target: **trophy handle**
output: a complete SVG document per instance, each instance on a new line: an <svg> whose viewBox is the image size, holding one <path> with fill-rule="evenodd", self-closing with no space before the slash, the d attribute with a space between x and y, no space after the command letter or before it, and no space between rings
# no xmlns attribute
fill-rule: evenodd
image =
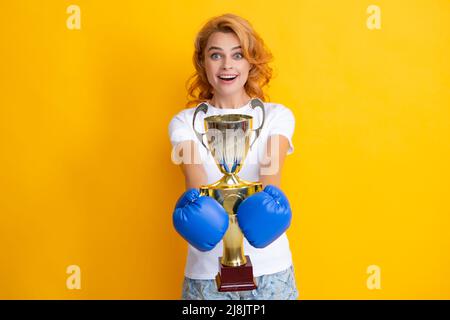
<svg viewBox="0 0 450 320"><path fill-rule="evenodd" d="M255 131L256 136L250 146L250 150L259 136L261 130L264 124L265 118L265 111L263 102L260 99L256 98L255 98L251 100L250 104L252 108L253 109L257 108L261 108L263 116L262 117L262 121L260 126L256 129L255 129L251 131Z"/></svg>
<svg viewBox="0 0 450 320"><path fill-rule="evenodd" d="M195 120L197 116L198 112L202 111L202 112L206 114L208 109L208 105L207 104L203 102L196 107L194 114L192 123L193 129L198 139L205 148L209 154L209 150L203 141L203 137L205 134L206 133L201 133L195 130Z"/></svg>

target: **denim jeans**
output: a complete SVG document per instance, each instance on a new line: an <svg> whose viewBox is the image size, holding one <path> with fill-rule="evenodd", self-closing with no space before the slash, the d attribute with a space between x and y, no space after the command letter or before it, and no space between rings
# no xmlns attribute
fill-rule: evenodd
<svg viewBox="0 0 450 320"><path fill-rule="evenodd" d="M274 274L264 275L255 278L257 289L249 291L223 292L218 292L215 280L204 280L192 279L185 277L183 282L182 297L183 300L296 300L299 295L296 286L293 265L291 267L283 271Z"/></svg>

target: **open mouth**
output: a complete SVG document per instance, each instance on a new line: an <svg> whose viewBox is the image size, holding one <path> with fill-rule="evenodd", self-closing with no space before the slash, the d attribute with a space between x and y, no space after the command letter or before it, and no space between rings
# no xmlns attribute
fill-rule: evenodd
<svg viewBox="0 0 450 320"><path fill-rule="evenodd" d="M222 81L226 83L230 83L234 81L237 77L239 75L221 75L217 77Z"/></svg>

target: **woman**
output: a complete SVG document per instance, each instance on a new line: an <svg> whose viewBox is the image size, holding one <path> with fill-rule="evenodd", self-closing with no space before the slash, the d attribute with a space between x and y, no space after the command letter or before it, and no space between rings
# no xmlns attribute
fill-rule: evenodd
<svg viewBox="0 0 450 320"><path fill-rule="evenodd" d="M173 217L175 229L189 242L182 295L182 299L298 299L288 239L285 232L290 223L291 214L288 200L280 189L281 171L286 155L293 152L292 138L295 122L292 112L283 105L264 102L265 117L264 125L254 147L250 150L239 175L244 180L261 182L264 190L246 199L239 207L237 217L244 234L244 252L251 257L257 290L235 292L218 292L214 278L218 271L218 257L222 255L223 246L221 240L228 226L228 215L214 199L207 197L199 197L198 187L218 181L222 176L211 155L198 141L192 126L194 108L188 108L178 113L171 121L169 127L170 139L176 153L182 157L178 160L185 178L186 191L177 202ZM272 72L267 63L272 59L262 40L253 29L249 22L236 15L227 14L210 19L197 35L193 60L196 70L190 82L189 93L189 106L204 102L208 104L207 115L246 114L252 116L254 126L259 126L262 120L262 111L250 107L251 98L264 99L263 87L269 83ZM202 119L197 119L195 125L197 132L203 132Z"/></svg>

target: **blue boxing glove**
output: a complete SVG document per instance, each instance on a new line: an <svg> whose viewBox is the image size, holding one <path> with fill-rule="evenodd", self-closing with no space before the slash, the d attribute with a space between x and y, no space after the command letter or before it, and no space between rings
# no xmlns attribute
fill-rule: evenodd
<svg viewBox="0 0 450 320"><path fill-rule="evenodd" d="M214 199L208 196L200 196L199 189L190 189L181 196L176 204L173 214L173 225L179 234L194 247L201 251L208 251L214 248L220 242L228 228L229 218L224 208Z"/></svg>
<svg viewBox="0 0 450 320"><path fill-rule="evenodd" d="M280 189L272 185L268 185L260 192L254 194L243 200L237 210L237 219L240 227L245 237L252 246L258 248L264 248L274 241L287 230L290 225L292 215L290 206L287 198Z"/></svg>

